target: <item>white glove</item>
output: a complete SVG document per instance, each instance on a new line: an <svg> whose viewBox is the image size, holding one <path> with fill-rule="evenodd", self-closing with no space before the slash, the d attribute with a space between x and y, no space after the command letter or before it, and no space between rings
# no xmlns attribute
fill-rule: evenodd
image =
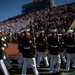
<svg viewBox="0 0 75 75"><path fill-rule="evenodd" d="M3 46L2 49L3 50L5 50Z"/></svg>
<svg viewBox="0 0 75 75"><path fill-rule="evenodd" d="M5 41L4 38L1 38L2 41Z"/></svg>
<svg viewBox="0 0 75 75"><path fill-rule="evenodd" d="M3 45L6 46L6 44Z"/></svg>
<svg viewBox="0 0 75 75"><path fill-rule="evenodd" d="M6 59L6 56L4 54L3 59Z"/></svg>

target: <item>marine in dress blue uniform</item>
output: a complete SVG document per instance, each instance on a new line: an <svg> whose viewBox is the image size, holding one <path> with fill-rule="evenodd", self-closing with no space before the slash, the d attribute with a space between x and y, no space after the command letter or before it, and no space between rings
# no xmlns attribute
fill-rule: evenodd
<svg viewBox="0 0 75 75"><path fill-rule="evenodd" d="M4 63L3 59L4 53L4 49L3 44L1 38L2 38L2 34L0 32L0 67L2 71L4 74L5 75L10 75Z"/></svg>
<svg viewBox="0 0 75 75"><path fill-rule="evenodd" d="M28 29L24 30L26 31L25 35L26 34L23 39L23 58L24 60L22 68L22 74L20 75L26 75L27 73L27 69L28 65L31 65L32 68L34 73L36 74L34 75L39 75L38 71L36 67L36 61L34 55L34 53L33 53L35 49L33 45L33 43L31 39L30 38L30 32L29 34Z"/></svg>
<svg viewBox="0 0 75 75"><path fill-rule="evenodd" d="M57 36L57 30L55 29L53 30L52 31L52 35L49 39L48 37L48 47L49 53L51 57L50 62L50 74L53 74L54 72L58 73L60 70L61 61L59 51L60 44L59 44ZM56 65L56 68L53 67Z"/></svg>
<svg viewBox="0 0 75 75"><path fill-rule="evenodd" d="M68 35L65 42L66 44L66 48L67 58L66 67L66 71L69 71L70 69L70 64L72 59L73 59L75 63L75 44L73 36L73 30L69 30L68 33Z"/></svg>
<svg viewBox="0 0 75 75"><path fill-rule="evenodd" d="M46 40L44 31L40 31L40 34L38 38L37 39L37 48L38 52L37 61L37 67L40 67L40 62L42 61L42 57L44 59L45 65L47 68L49 66L48 59L46 52L46 47L45 49L46 45Z"/></svg>

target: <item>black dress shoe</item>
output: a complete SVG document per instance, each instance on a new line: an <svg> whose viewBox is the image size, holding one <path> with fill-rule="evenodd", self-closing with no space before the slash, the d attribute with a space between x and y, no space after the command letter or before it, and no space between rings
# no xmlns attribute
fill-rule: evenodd
<svg viewBox="0 0 75 75"><path fill-rule="evenodd" d="M56 72L56 75L58 75L62 74L62 72Z"/></svg>
<svg viewBox="0 0 75 75"><path fill-rule="evenodd" d="M56 75L56 73L52 73L49 75Z"/></svg>
<svg viewBox="0 0 75 75"><path fill-rule="evenodd" d="M11 68L7 71L12 71L12 68Z"/></svg>

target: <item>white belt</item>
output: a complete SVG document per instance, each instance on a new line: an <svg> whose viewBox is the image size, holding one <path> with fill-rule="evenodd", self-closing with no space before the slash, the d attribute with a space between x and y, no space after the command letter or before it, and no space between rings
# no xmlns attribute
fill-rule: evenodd
<svg viewBox="0 0 75 75"><path fill-rule="evenodd" d="M43 44L38 44L41 45L45 45Z"/></svg>
<svg viewBox="0 0 75 75"><path fill-rule="evenodd" d="M74 47L74 45L67 45L67 47Z"/></svg>
<svg viewBox="0 0 75 75"><path fill-rule="evenodd" d="M51 47L56 48L59 46L55 46L51 45Z"/></svg>
<svg viewBox="0 0 75 75"><path fill-rule="evenodd" d="M22 47L25 49L30 49L30 47Z"/></svg>
<svg viewBox="0 0 75 75"><path fill-rule="evenodd" d="M22 44L19 45L22 46Z"/></svg>

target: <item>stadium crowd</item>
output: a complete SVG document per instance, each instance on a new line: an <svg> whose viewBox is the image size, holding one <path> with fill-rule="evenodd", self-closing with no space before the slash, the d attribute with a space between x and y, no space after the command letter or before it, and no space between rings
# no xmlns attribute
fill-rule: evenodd
<svg viewBox="0 0 75 75"><path fill-rule="evenodd" d="M45 9L33 12L31 12L28 14L27 15L23 14L19 16L14 17L0 23L0 30L4 30L7 34L10 33L10 35L15 35L13 34L17 33L23 29L31 27L32 29L34 26L35 31L40 30L46 30L47 33L50 29L55 28L57 28L59 32L62 32L63 29L65 31L66 28L70 22L70 20L75 16L75 12L74 8L75 10L74 4L68 4L70 5L65 5L52 8L53 9L49 8L45 8Z"/></svg>

